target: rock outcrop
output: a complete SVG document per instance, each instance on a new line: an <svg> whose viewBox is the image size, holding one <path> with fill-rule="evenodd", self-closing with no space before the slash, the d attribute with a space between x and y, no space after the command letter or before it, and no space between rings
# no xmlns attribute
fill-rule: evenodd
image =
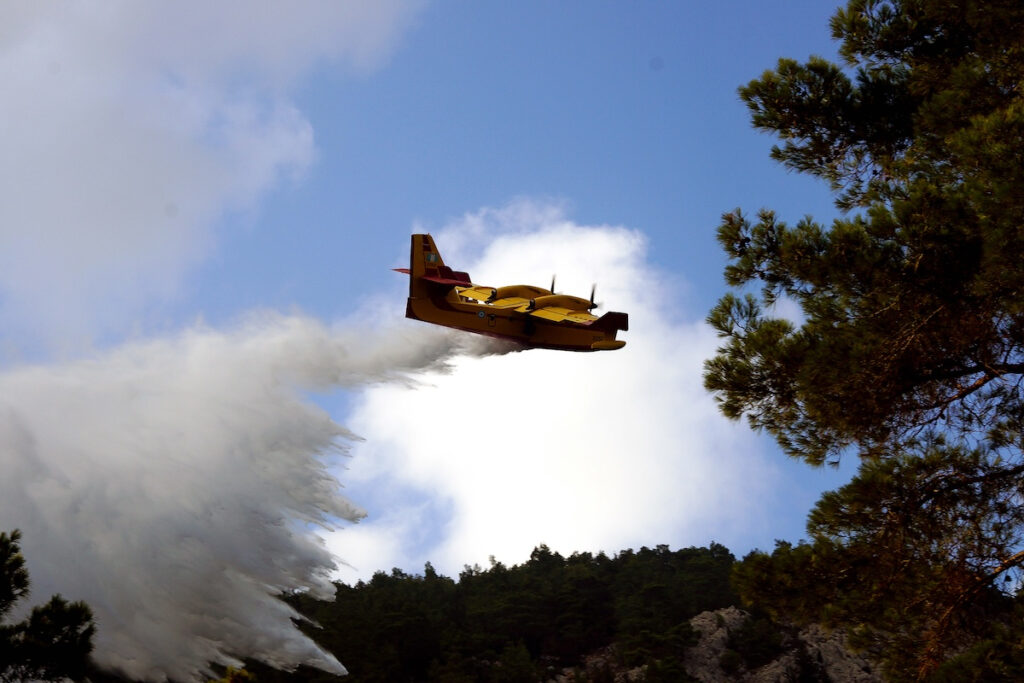
<svg viewBox="0 0 1024 683"><path fill-rule="evenodd" d="M845 633L840 630L829 631L815 624L802 629L784 628L773 635L778 636L773 659L755 666L746 665L744 654L732 648L740 647L736 638L752 618L749 613L734 607L701 613L692 619L690 624L699 636L698 642L686 650L683 664L690 679L704 683L789 683L794 681L827 683L877 683L883 680L878 665L848 646ZM584 681L613 681L617 683L629 683L646 680L644 667L628 668L622 667L614 644L591 654L576 667L564 669L547 679L554 683L576 683ZM752 645L764 647L755 637Z"/></svg>
<svg viewBox="0 0 1024 683"><path fill-rule="evenodd" d="M781 639L781 652L775 659L750 670L737 661L742 657L730 649L730 638L751 618L748 613L733 607L700 614L691 620L691 624L700 634L699 642L687 650L684 662L688 676L703 683L719 683L725 681L735 681L741 683L785 683L791 681L830 681L834 683L873 683L882 681L878 666L861 654L855 652L848 646L845 633L840 630L828 631L817 625L785 633Z"/></svg>

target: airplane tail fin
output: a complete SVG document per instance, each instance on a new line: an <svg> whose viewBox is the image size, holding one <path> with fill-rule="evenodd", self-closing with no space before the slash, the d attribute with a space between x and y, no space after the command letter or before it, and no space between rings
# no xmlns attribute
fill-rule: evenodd
<svg viewBox="0 0 1024 683"><path fill-rule="evenodd" d="M427 275L439 275L439 269L445 267L443 260L430 234L414 234L411 238L410 268L412 277L417 278Z"/></svg>
<svg viewBox="0 0 1024 683"><path fill-rule="evenodd" d="M409 296L415 298L429 295L430 287L427 283L433 283L448 286L470 286L471 282L468 273L453 270L446 266L430 234L413 234L411 238L410 269L395 269L410 275L410 287Z"/></svg>

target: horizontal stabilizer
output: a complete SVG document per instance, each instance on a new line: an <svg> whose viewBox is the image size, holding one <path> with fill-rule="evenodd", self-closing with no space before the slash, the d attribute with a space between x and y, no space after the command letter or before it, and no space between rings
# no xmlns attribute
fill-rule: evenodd
<svg viewBox="0 0 1024 683"><path fill-rule="evenodd" d="M470 275L466 272L453 270L447 266L441 265L436 270L436 275L433 268L428 267L422 279L443 284L448 284L464 286L471 285Z"/></svg>
<svg viewBox="0 0 1024 683"><path fill-rule="evenodd" d="M454 271L446 266L442 266L432 270L438 274L425 274L418 279L449 286L463 286L472 285L468 273L460 271ZM407 268L394 268L393 271L411 275L411 270Z"/></svg>
<svg viewBox="0 0 1024 683"><path fill-rule="evenodd" d="M471 284L467 274L455 272L454 275L457 276L463 275L466 279L462 279L458 277L443 277L426 275L421 277L422 280L448 286L465 286Z"/></svg>

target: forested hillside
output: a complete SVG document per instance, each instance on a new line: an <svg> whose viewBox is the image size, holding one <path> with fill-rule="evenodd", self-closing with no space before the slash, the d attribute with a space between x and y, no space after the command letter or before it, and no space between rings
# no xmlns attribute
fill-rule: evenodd
<svg viewBox="0 0 1024 683"><path fill-rule="evenodd" d="M292 595L291 602L323 628L307 627L316 640L342 660L351 673L347 681L518 681L545 678L580 663L583 657L615 642L622 666L649 665L649 680L681 680L680 660L686 647L696 642L688 620L696 614L737 603L728 580L735 558L724 546L713 544L708 548L689 548L673 551L666 546L624 551L616 555L578 553L566 558L541 545L525 564L509 567L495 561L489 568L467 567L456 580L438 574L428 564L423 575L409 575L399 570L377 574L368 582L351 586L339 585L336 601L330 604ZM259 681L319 681L338 680L319 672L302 669L291 675L250 664Z"/></svg>

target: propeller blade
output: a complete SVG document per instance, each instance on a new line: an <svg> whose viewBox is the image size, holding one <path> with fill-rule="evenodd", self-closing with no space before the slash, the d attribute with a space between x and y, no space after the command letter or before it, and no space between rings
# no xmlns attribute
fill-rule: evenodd
<svg viewBox="0 0 1024 683"><path fill-rule="evenodd" d="M555 286L556 276L553 274L552 276L550 290L551 294L555 294Z"/></svg>
<svg viewBox="0 0 1024 683"><path fill-rule="evenodd" d="M598 305L595 301L596 287L596 283L594 283L591 290L590 297L590 303L589 310L592 310L598 306Z"/></svg>

